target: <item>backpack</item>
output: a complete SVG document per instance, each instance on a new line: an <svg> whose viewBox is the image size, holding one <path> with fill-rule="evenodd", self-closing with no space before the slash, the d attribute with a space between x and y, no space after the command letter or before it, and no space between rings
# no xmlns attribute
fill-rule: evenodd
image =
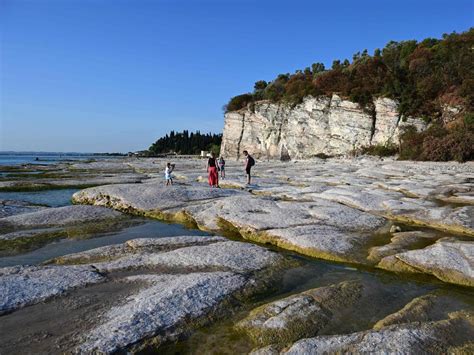
<svg viewBox="0 0 474 355"><path fill-rule="evenodd" d="M249 155L248 158L249 166L253 166L255 165L255 161L253 157Z"/></svg>

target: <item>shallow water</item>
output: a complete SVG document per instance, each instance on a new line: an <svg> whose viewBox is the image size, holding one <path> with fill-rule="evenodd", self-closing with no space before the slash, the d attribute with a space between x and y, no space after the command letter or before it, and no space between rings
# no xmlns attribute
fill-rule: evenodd
<svg viewBox="0 0 474 355"><path fill-rule="evenodd" d="M55 164L62 161L84 161L94 159L94 160L107 159L111 159L116 157L108 156L104 156L87 154L61 153L50 153L34 152L30 154L24 153L0 153L0 166L3 165L9 166L13 165L30 164L36 164L40 165L49 164Z"/></svg>
<svg viewBox="0 0 474 355"><path fill-rule="evenodd" d="M321 331L320 335L349 333L369 329L379 320L391 313L397 311L414 298L432 292L439 292L465 305L470 309L474 309L474 290L445 284L432 277L415 277L390 273L371 268L358 267L314 259L272 247L270 249L299 261L299 266L282 272L280 280L269 290L248 300L225 317L209 325L196 330L188 339L164 346L158 350L152 346L145 348L141 353L155 353L226 354L247 353L255 347L249 337L233 328L236 323L247 315L249 311L262 304L313 288L324 286L350 280L360 280L371 289L370 297L356 309L352 309L340 319ZM157 238L184 235L208 235L202 231L186 229L183 225L162 223L158 221L136 217L130 217L131 224L118 231L99 234L87 239L60 239L33 251L13 256L0 257L0 267L11 266L19 264L40 264L50 259L107 245L118 244L134 238ZM35 334L39 329L46 334L56 334L40 340L44 349L54 349L56 345L55 340L64 336L62 328L52 329L56 319L64 319L69 313L69 305L61 311L56 311L55 302L63 302L68 303L67 298L59 298L43 304L35 305L2 317L15 326L4 328L6 334L13 339L18 339L18 332L24 332L24 341L16 350L21 353L21 346L28 353L37 339L29 334ZM29 203L54 207L70 205L72 195L78 189L61 189L30 192L0 192L0 199L21 200ZM103 299L109 299L121 294L117 291L98 286L71 292L80 296L87 293L86 300L95 299L99 302ZM384 243L388 237L382 236Z"/></svg>
<svg viewBox="0 0 474 355"><path fill-rule="evenodd" d="M114 231L109 233L101 233L85 239L65 238L56 240L30 252L9 256L0 257L0 267L12 266L22 264L27 264L34 265L42 263L50 259L72 253L80 252L91 249L103 246L122 243L128 240L138 238L158 238L185 235L208 235L207 233L197 230L190 230L181 225L161 222L156 220L136 217L130 217L128 225L118 231ZM50 190L46 190L22 192L0 192L0 200L11 200L24 201L36 205L40 205L52 207L58 207L70 205L72 196L78 189L54 189Z"/></svg>
<svg viewBox="0 0 474 355"><path fill-rule="evenodd" d="M32 265L39 264L53 258L72 253L80 252L99 247L114 244L119 244L131 239L140 238L158 238L185 235L209 235L201 231L195 230L190 230L180 225L174 224L168 224L157 221L138 218L131 218L136 220L137 223L142 222L141 224L125 228L118 232L106 233L94 236L93 238L83 239L61 239L48 244L43 247L27 253L4 257L0 257L0 267L11 266L21 264L28 264Z"/></svg>
<svg viewBox="0 0 474 355"><path fill-rule="evenodd" d="M219 354L241 354L249 352L257 347L246 334L235 329L235 324L247 316L250 311L259 306L309 289L326 286L344 281L359 280L369 287L370 296L362 302L355 308L351 308L333 323L320 331L318 335L346 334L371 329L376 322L390 314L398 311L414 298L433 292L449 296L454 301L469 309L474 309L474 291L467 288L457 287L444 284L432 278L422 279L411 277L402 276L373 269L361 269L342 264L328 262L300 256L286 251L279 251L302 262L302 266L284 271L281 280L276 284L274 289L245 304L229 317L197 330L187 339L157 349L152 346L146 347L140 354Z"/></svg>
<svg viewBox="0 0 474 355"><path fill-rule="evenodd" d="M54 190L28 191L26 192L0 192L0 200L13 200L24 201L30 203L34 205L40 205L53 207L57 207L66 206L71 204L71 196L80 189L56 189Z"/></svg>

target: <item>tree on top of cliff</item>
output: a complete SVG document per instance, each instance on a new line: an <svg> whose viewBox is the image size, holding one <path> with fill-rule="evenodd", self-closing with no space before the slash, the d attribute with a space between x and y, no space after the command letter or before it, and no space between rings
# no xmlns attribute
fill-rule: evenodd
<svg viewBox="0 0 474 355"><path fill-rule="evenodd" d="M271 82L259 81L255 84L254 92L241 95L231 98L225 109L229 111L239 110L258 100L267 100L295 105L301 102L305 96L331 95L336 93L360 104L364 107L371 106L373 96L386 96L400 101L399 109L402 114L424 117L429 120L440 116L444 104L461 105L468 111L474 111L474 29L470 28L467 32L446 34L440 39L428 38L420 42L412 40L399 42L391 41L382 50L376 49L372 57L366 50L354 54L352 63L347 60L334 60L331 70L326 70L321 63L316 63L291 75L281 74Z"/></svg>

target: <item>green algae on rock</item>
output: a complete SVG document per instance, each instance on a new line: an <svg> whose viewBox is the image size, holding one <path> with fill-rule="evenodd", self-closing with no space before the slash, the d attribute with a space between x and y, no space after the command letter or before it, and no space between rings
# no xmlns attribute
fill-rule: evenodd
<svg viewBox="0 0 474 355"><path fill-rule="evenodd" d="M0 253L5 254L15 254L35 249L53 241L64 238L75 239L80 239L92 237L98 234L114 231L130 225L135 225L137 221L130 220L128 217L119 212L104 208L95 206L64 206L66 207L48 208L44 208L34 212L24 213L6 217L0 219L0 229L4 234L0 235Z"/></svg>
<svg viewBox="0 0 474 355"><path fill-rule="evenodd" d="M474 327L472 323L472 316L457 315L453 318L434 322L412 323L391 326L376 330L372 330L344 335L322 336L300 340L282 353L287 354L316 353L405 353L409 354L424 353L446 353L448 349L452 350L461 349L468 345L474 336Z"/></svg>
<svg viewBox="0 0 474 355"><path fill-rule="evenodd" d="M236 327L246 332L258 345L265 345L277 343L284 344L303 338L313 336L329 322L338 309L351 306L360 298L362 285L357 282L345 282L338 284L314 289L266 304L255 309L243 320L238 323Z"/></svg>
<svg viewBox="0 0 474 355"><path fill-rule="evenodd" d="M424 273L432 275L443 281L466 286L474 286L474 269L473 265L474 255L474 243L470 241L462 241L450 238L444 238L439 240L434 244L423 249L412 250L393 255L382 259L378 266L387 270Z"/></svg>
<svg viewBox="0 0 474 355"><path fill-rule="evenodd" d="M442 295L432 293L415 298L411 301L400 310L378 321L373 327L373 329L378 330L391 325L418 322L426 322L437 321L450 318L452 314L457 311L462 311L464 304Z"/></svg>

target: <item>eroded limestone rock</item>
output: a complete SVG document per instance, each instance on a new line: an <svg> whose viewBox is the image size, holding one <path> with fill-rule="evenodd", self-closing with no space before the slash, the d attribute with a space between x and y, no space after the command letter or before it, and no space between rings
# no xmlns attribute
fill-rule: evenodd
<svg viewBox="0 0 474 355"><path fill-rule="evenodd" d="M97 185L103 185L125 183L140 183L144 178L140 176L128 176L107 177L92 177L81 179L42 179L26 181L19 180L15 181L0 181L0 190L20 191L39 190L72 187L85 187Z"/></svg>
<svg viewBox="0 0 474 355"><path fill-rule="evenodd" d="M247 281L244 276L226 272L215 272L211 273L195 273L184 275L143 275L128 277L123 281L128 282L142 282L148 284L139 293L126 299L122 305L113 308L102 317L99 325L85 334L83 343L77 348L80 353L89 353L93 352L110 353L149 337L154 337L155 344L175 339L190 328L190 323L196 322L204 316L210 317L217 307L233 294L244 287Z"/></svg>
<svg viewBox="0 0 474 355"><path fill-rule="evenodd" d="M413 267L420 269L425 272L433 274L441 280L470 286L474 286L474 242L468 241L461 241L454 239L442 239L433 245L423 249L410 251L397 255L397 258Z"/></svg>
<svg viewBox="0 0 474 355"><path fill-rule="evenodd" d="M332 353L398 353L409 354L432 353L445 353L448 348L454 349L463 347L471 341L474 336L474 328L471 319L459 316L454 318L435 322L414 323L390 326L379 330L366 331L345 335L321 336L300 340L290 347L284 354L309 354Z"/></svg>
<svg viewBox="0 0 474 355"><path fill-rule="evenodd" d="M166 252L150 253L141 253L122 257L110 262L96 263L93 265L102 272L109 272L129 269L162 267L195 270L210 269L231 270L237 272L246 272L259 270L272 265L277 269L280 263L283 262L283 257L260 247L250 244L239 242L225 241L223 242L218 242L207 245L184 247Z"/></svg>
<svg viewBox="0 0 474 355"><path fill-rule="evenodd" d="M302 103L293 107L283 104L277 104L264 101L257 102L250 108L226 113L221 151L224 156L232 158L239 158L245 148L257 157L276 159L303 159L313 157L318 154L335 155L347 154L355 149L373 144L398 144L398 140L402 127L413 125L419 130L425 129L426 125L423 121L415 118L406 118L402 120L398 112L398 102L387 98L379 98L374 101L375 109L375 116L368 113L356 103L343 99L336 94L331 97L305 97Z"/></svg>
<svg viewBox="0 0 474 355"><path fill-rule="evenodd" d="M33 206L29 203L23 201L7 200L0 200L0 219L6 217L18 214L24 213L35 212L45 208L44 207L38 206Z"/></svg>
<svg viewBox="0 0 474 355"><path fill-rule="evenodd" d="M122 244L110 245L92 249L86 251L62 256L49 261L50 263L65 264L90 263L106 261L122 258L129 255L134 254L161 252L169 251L184 247L203 245L226 241L226 238L215 236L179 236L175 237L153 238L140 238L130 240Z"/></svg>
<svg viewBox="0 0 474 355"><path fill-rule="evenodd" d="M294 250L304 254L330 260L360 263L365 263L366 245L370 244L371 236L351 231L344 231L332 226L320 225L303 226L269 230L260 238L264 241L268 241L280 247L291 250Z"/></svg>
<svg viewBox="0 0 474 355"><path fill-rule="evenodd" d="M418 322L426 322L437 321L449 318L451 313L462 310L463 305L462 303L451 298L440 295L432 294L428 294L414 299L397 312L391 314L380 320L374 325L373 329L378 330L391 325Z"/></svg>
<svg viewBox="0 0 474 355"><path fill-rule="evenodd" d="M116 209L174 221L189 223L202 229L215 232L223 231L255 241L269 243L305 254L325 259L366 264L378 263L385 269L408 272L425 272L392 256L414 249L424 248L438 238L396 238L386 245L376 247L384 237L388 220L432 228L457 234L474 235L472 206L458 206L440 203L438 197L441 193L469 192L469 182L473 177L471 164L420 162L415 163L362 157L357 159L295 161L290 163L260 161L256 167L258 184L251 193L238 189L212 189L195 183L195 179L203 173L195 170L198 163L183 163L186 167L183 173L190 185L168 188L153 182L137 185L119 185L98 187L84 190L75 195L76 202L110 206ZM244 182L240 163L229 162L228 176L230 181Z"/></svg>
<svg viewBox="0 0 474 355"><path fill-rule="evenodd" d="M95 269L89 266L49 266L45 267L25 266L15 266L0 269L0 293L2 296L0 299L0 313L9 312L22 307L43 301L53 296L59 295L67 291L77 287L83 287L87 285L104 281L104 277L98 273Z"/></svg>
<svg viewBox="0 0 474 355"><path fill-rule="evenodd" d="M95 206L90 206L77 205L73 206L69 206L43 209L39 211L29 213L25 213L4 218L0 218L0 228L27 228L53 226L63 226L95 221L99 222L108 219L113 219L121 216L120 212L115 211L108 209Z"/></svg>
<svg viewBox="0 0 474 355"><path fill-rule="evenodd" d="M378 266L382 268L395 271L414 272L421 272L433 275L443 281L468 286L474 286L474 268L473 264L474 256L474 242L468 241L462 241L448 238L444 238L439 240L434 244L423 249L415 250L411 250L388 257L382 259Z"/></svg>
<svg viewBox="0 0 474 355"><path fill-rule="evenodd" d="M195 186L186 187L178 186L171 186L167 187L162 184L118 184L91 188L80 191L73 195L73 201L77 203L92 204L102 206L108 206L118 210L130 210L140 212L162 212L168 209L184 206L189 204L212 200L222 197L232 196L239 193L238 191L226 189L210 189L205 187Z"/></svg>
<svg viewBox="0 0 474 355"><path fill-rule="evenodd" d="M251 314L235 326L245 331L257 344L264 345L279 343L283 344L306 337L314 336L326 325L330 322L333 316L344 308L352 306L361 296L362 285L357 282L344 282L339 284L310 290L275 301L257 308L250 313Z"/></svg>
<svg viewBox="0 0 474 355"><path fill-rule="evenodd" d="M389 243L382 246L372 247L369 252L367 259L375 263L388 256L407 251L408 250L423 247L435 242L439 238L438 234L420 231L413 231L409 232L399 232L394 234Z"/></svg>

